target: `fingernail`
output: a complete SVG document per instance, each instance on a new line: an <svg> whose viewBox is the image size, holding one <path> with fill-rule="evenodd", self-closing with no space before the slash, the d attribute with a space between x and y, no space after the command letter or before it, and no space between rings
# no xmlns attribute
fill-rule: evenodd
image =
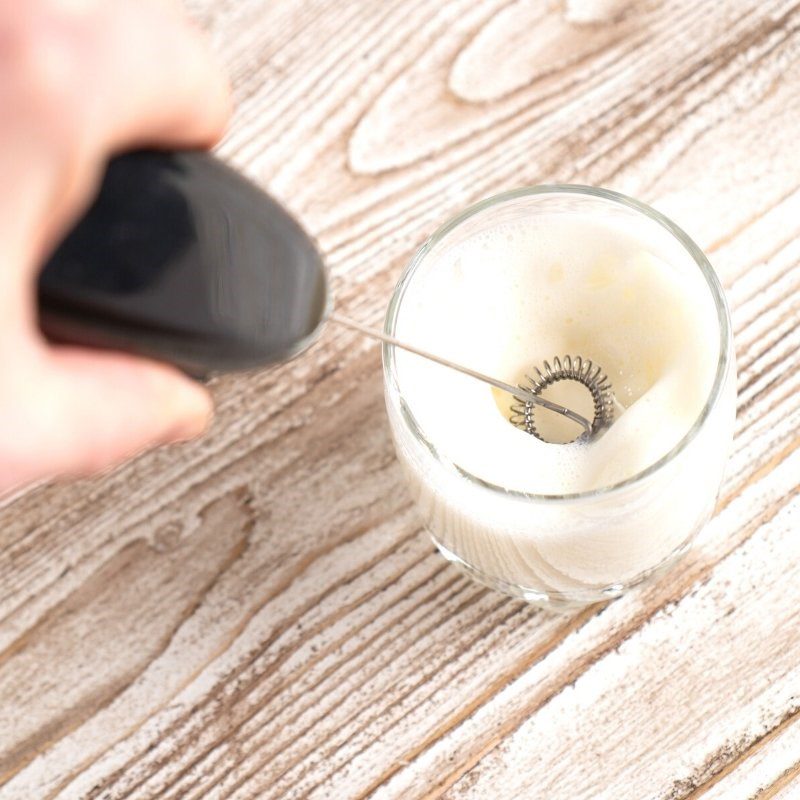
<svg viewBox="0 0 800 800"><path fill-rule="evenodd" d="M173 417L176 421L168 436L170 442L180 442L192 440L202 435L209 427L213 411L213 402L208 392L197 383L188 380L181 384L181 389L176 393L175 402L175 413Z"/></svg>

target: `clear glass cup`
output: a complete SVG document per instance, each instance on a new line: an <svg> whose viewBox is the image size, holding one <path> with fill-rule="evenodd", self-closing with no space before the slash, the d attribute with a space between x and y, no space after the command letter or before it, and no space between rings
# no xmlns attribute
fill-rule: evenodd
<svg viewBox="0 0 800 800"><path fill-rule="evenodd" d="M434 269L441 251L521 215L577 213L647 226L648 236L669 238L701 273L703 289L709 291L718 320L719 354L713 384L701 413L682 439L665 455L639 473L616 484L591 491L559 495L531 494L488 483L451 461L437 449L437 430L423 430L405 396L394 347L383 345L383 362L386 405L397 454L424 522L441 554L479 582L518 598L553 608L576 607L618 595L673 563L686 549L713 512L733 434L736 394L735 363L730 315L721 285L705 255L681 229L657 211L624 195L596 188L568 185L547 185L507 192L474 205L443 225L416 253L397 285L387 311L384 331L394 336L408 289L425 270ZM445 308L441 324L448 324Z"/></svg>

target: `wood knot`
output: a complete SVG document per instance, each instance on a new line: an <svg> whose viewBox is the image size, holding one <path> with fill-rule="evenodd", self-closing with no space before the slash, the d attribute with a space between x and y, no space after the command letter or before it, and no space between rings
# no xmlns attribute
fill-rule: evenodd
<svg viewBox="0 0 800 800"><path fill-rule="evenodd" d="M160 553L170 552L179 546L184 532L184 525L177 520L173 520L157 529L150 539L150 545L153 550Z"/></svg>

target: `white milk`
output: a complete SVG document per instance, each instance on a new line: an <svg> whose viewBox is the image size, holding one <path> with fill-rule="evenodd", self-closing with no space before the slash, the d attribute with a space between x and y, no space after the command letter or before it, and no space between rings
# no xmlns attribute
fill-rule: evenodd
<svg viewBox="0 0 800 800"><path fill-rule="evenodd" d="M600 365L611 381L618 406L616 421L604 435L588 444L550 444L514 427L507 419L511 398L475 380L404 352L395 351L396 386L422 435L416 435L401 412L398 396L387 386L387 403L398 452L425 520L445 554L462 562L489 583L517 593L592 599L592 591L624 586L665 561L705 520L712 509L731 437L734 395L733 369L729 368L723 397L688 446L649 477L619 489L607 490L642 473L679 445L701 416L713 388L721 356L720 318L708 282L687 249L664 229L636 212L604 218L595 213L515 214L443 242L428 253L407 284L396 319L397 337L513 384L554 356L579 355ZM585 495L575 500L544 500L515 495L502 490L538 495ZM419 443L423 437L434 446L437 457Z"/></svg>

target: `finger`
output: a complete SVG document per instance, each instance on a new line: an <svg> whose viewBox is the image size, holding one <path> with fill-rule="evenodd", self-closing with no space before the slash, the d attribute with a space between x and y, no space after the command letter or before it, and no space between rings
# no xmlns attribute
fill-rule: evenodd
<svg viewBox="0 0 800 800"><path fill-rule="evenodd" d="M183 147L208 147L221 136L230 112L230 98L225 75L203 34L165 0L86 0L80 3L65 3L52 0L29 0L6 8L0 5L0 37L6 36L0 51L0 146L10 164L1 164L6 186L17 186L19 191L30 193L31 172L46 176L45 192L38 191L40 229L28 237L35 262L90 200L109 153L142 146Z"/></svg>
<svg viewBox="0 0 800 800"><path fill-rule="evenodd" d="M47 353L45 407L39 409L39 419L49 421L41 430L48 449L41 456L43 469L47 475L86 475L114 465L149 447L186 440L201 434L208 424L212 409L210 397L201 386L169 366L125 354L98 352L77 348L57 347Z"/></svg>
<svg viewBox="0 0 800 800"><path fill-rule="evenodd" d="M109 147L118 150L135 146L152 145L175 147L210 147L222 136L231 113L230 88L223 68L205 34L176 9L160 0L122 0L107 5L103 15L104 36L96 37L98 64L113 65L115 70L102 79L106 90L103 120L109 124Z"/></svg>

